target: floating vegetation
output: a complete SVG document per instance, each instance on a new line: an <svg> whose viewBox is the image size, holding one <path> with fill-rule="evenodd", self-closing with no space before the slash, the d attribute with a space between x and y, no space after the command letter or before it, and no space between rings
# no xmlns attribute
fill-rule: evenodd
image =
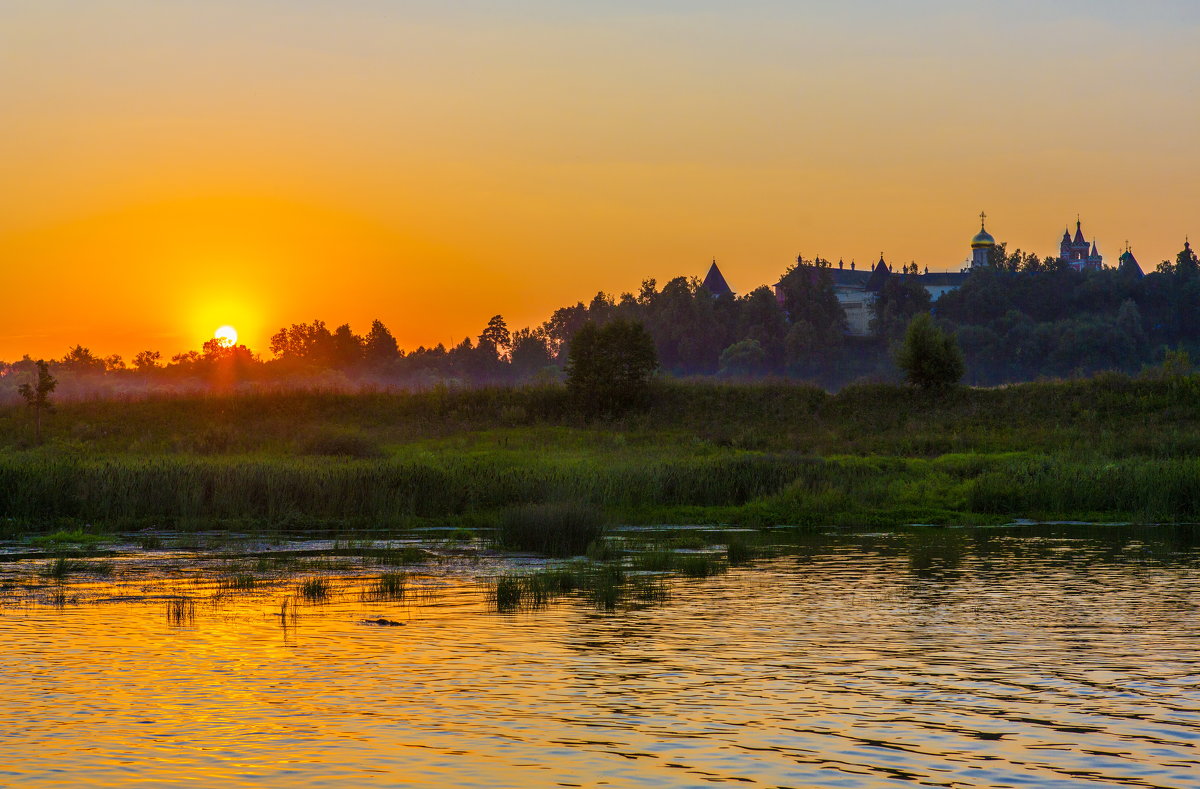
<svg viewBox="0 0 1200 789"><path fill-rule="evenodd" d="M156 550L164 548L164 542L162 538L157 535L148 534L150 535L141 535L137 537L136 544L143 550Z"/></svg>
<svg viewBox="0 0 1200 789"><path fill-rule="evenodd" d="M310 578L301 582L297 588L297 593L300 597L309 602L324 602L331 596L332 586L328 580L323 578Z"/></svg>
<svg viewBox="0 0 1200 789"><path fill-rule="evenodd" d="M364 550L359 553L364 560L369 560L377 564L389 566L398 566L420 564L427 562L433 557L430 553L415 545L407 545L396 548L389 548Z"/></svg>
<svg viewBox="0 0 1200 789"><path fill-rule="evenodd" d="M167 601L166 608L166 614L167 622L173 626L180 626L192 624L195 618L195 601L188 596L178 596Z"/></svg>
<svg viewBox="0 0 1200 789"><path fill-rule="evenodd" d="M53 533L32 538L29 543L38 546L53 549L69 545L84 547L91 547L107 539L101 535L85 532L81 527L70 531L60 530Z"/></svg>

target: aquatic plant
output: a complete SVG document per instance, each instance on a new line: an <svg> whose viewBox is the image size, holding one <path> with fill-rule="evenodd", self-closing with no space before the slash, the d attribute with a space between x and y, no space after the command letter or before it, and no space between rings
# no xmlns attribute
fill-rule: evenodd
<svg viewBox="0 0 1200 789"><path fill-rule="evenodd" d="M363 592L362 596L363 600L382 601L398 601L404 599L407 585L407 576L403 573L383 573L376 581Z"/></svg>
<svg viewBox="0 0 1200 789"><path fill-rule="evenodd" d="M60 556L47 564L40 572L42 576L61 580L71 574L82 573L104 576L110 575L114 569L112 563L108 562L75 560Z"/></svg>
<svg viewBox="0 0 1200 789"><path fill-rule="evenodd" d="M188 596L177 596L167 601L166 608L166 616L168 623L174 626L179 626L192 623L195 618L195 601Z"/></svg>
<svg viewBox="0 0 1200 789"><path fill-rule="evenodd" d="M694 578L705 578L719 573L724 569L718 558L710 554L679 554L676 559L676 568L681 575Z"/></svg>
<svg viewBox="0 0 1200 789"><path fill-rule="evenodd" d="M332 589L332 585L327 579L316 577L303 580L297 587L297 595L308 602L324 602L330 597Z"/></svg>
<svg viewBox="0 0 1200 789"><path fill-rule="evenodd" d="M498 543L506 549L534 551L552 556L567 556L583 554L591 543L597 540L602 533L604 520L601 512L594 508L575 503L550 503L524 506L507 510L501 514L495 536Z"/></svg>

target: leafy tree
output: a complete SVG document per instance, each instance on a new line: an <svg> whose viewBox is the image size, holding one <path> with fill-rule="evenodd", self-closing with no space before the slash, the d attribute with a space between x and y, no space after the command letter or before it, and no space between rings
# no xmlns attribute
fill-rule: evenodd
<svg viewBox="0 0 1200 789"><path fill-rule="evenodd" d="M961 379L965 371L962 353L953 337L936 326L928 313L922 313L915 316L909 324L904 341L896 356L896 363L904 371L906 378L910 383L926 389L951 387Z"/></svg>
<svg viewBox="0 0 1200 789"><path fill-rule="evenodd" d="M385 367L399 359L401 355L396 341L393 335L381 321L377 319L372 322L371 327L364 340L363 356L368 366L378 369Z"/></svg>
<svg viewBox="0 0 1200 789"><path fill-rule="evenodd" d="M767 355L760 343L754 339L746 339L731 345L722 351L720 358L720 374L734 376L751 376L760 375L766 371L767 363Z"/></svg>
<svg viewBox="0 0 1200 789"><path fill-rule="evenodd" d="M876 335L887 340L899 339L905 332L910 320L917 314L929 311L931 303L928 291L916 280L905 276L897 277L893 276L888 278L872 307L874 315L870 325L871 331Z"/></svg>
<svg viewBox="0 0 1200 789"><path fill-rule="evenodd" d="M549 350L544 330L540 328L534 329L525 328L518 331L513 335L511 357L510 361L512 373L519 379L526 379L532 377L552 363L552 359Z"/></svg>
<svg viewBox="0 0 1200 789"><path fill-rule="evenodd" d="M844 346L847 323L845 314L834 292L828 262L818 258L810 262L799 259L797 265L790 267L779 283L783 296L784 309L792 325L785 342L788 366L797 371L811 370L827 365L839 356Z"/></svg>
<svg viewBox="0 0 1200 789"><path fill-rule="evenodd" d="M583 413L589 417L616 415L637 406L647 400L651 378L659 365L653 340L642 324L623 320L616 320L602 326L589 322L577 331L570 345L567 369L567 387Z"/></svg>
<svg viewBox="0 0 1200 789"><path fill-rule="evenodd" d="M18 393L25 399L27 406L34 409L35 415L35 441L40 444L41 440L42 412L53 412L53 406L50 397L57 385L57 381L50 373L47 363L43 360L38 360L36 364L37 372L35 382L22 384L18 388Z"/></svg>
<svg viewBox="0 0 1200 789"><path fill-rule="evenodd" d="M331 360L335 366L341 369L353 368L362 362L364 355L364 339L353 333L349 324L342 324L333 332L330 347Z"/></svg>
<svg viewBox="0 0 1200 789"><path fill-rule="evenodd" d="M77 344L60 360L59 365L64 369L77 374L103 373L105 369L105 364L104 360L94 355L89 349Z"/></svg>
<svg viewBox="0 0 1200 789"><path fill-rule="evenodd" d="M135 355L133 364L135 369L139 372L145 372L159 368L158 362L161 357L161 353L157 351L144 350Z"/></svg>

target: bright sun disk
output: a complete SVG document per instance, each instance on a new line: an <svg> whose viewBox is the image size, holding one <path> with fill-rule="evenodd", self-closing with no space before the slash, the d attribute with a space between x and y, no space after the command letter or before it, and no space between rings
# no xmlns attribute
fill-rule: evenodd
<svg viewBox="0 0 1200 789"><path fill-rule="evenodd" d="M214 336L224 347L231 347L237 344L238 336L236 329L228 325L223 325L214 331Z"/></svg>

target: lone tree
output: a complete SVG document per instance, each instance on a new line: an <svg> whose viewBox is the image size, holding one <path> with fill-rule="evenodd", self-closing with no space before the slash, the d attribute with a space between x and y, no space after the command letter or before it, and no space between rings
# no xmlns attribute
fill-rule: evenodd
<svg viewBox="0 0 1200 789"><path fill-rule="evenodd" d="M37 368L37 375L36 384L25 383L18 387L19 394L25 399L28 406L35 410L35 439L39 444L41 441L41 423L43 411L53 412L53 405L50 400L50 395L55 389L58 381L50 374L47 363L43 360L38 360L36 364Z"/></svg>
<svg viewBox="0 0 1200 789"><path fill-rule="evenodd" d="M896 363L904 372L908 382L926 389L946 388L955 385L964 374L965 368L962 353L955 339L950 335L937 327L928 313L920 313L914 317L908 325L904 341L896 356Z"/></svg>
<svg viewBox="0 0 1200 789"><path fill-rule="evenodd" d="M587 417L616 415L642 404L647 400L651 378L659 365L653 340L641 323L617 319L602 326L590 322L581 327L571 341L567 369L567 389Z"/></svg>

